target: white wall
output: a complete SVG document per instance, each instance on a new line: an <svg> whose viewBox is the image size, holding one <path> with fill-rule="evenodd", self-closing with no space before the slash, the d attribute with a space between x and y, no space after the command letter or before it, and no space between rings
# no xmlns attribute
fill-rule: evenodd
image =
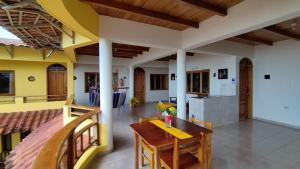
<svg viewBox="0 0 300 169"><path fill-rule="evenodd" d="M251 58L254 56L254 46L244 44L230 41L228 40L223 40L225 41L221 41L214 43L201 47L191 50L196 52L199 51L200 53L203 52L209 54L209 53L217 55L223 55L221 56L230 55L239 56Z"/></svg>
<svg viewBox="0 0 300 169"><path fill-rule="evenodd" d="M143 67L143 68L145 71L145 82L146 98L146 102L154 102L159 101L168 100L169 96L169 91L167 90L150 90L150 75L153 74L167 74L169 73L168 68L159 68Z"/></svg>
<svg viewBox="0 0 300 169"><path fill-rule="evenodd" d="M259 46L255 48L254 67L254 110L253 115L255 118L259 118L287 124L300 127L300 80L299 76L300 70L300 41L285 41L277 43L273 46ZM271 80L265 80L263 76L267 74L271 75Z"/></svg>
<svg viewBox="0 0 300 169"><path fill-rule="evenodd" d="M215 95L222 95L235 96L236 94L236 57L234 56L221 56L202 54L197 54L193 56L187 56L187 63L186 67L187 71L196 70L200 70L209 69L210 71L210 95L214 96ZM172 81L169 81L169 93L170 97L172 97L176 96L176 80ZM228 79L218 79L217 75L218 73L218 69L222 69L224 68L228 68ZM176 75L176 61L172 60L169 64L169 74L175 73ZM235 82L233 83L231 78L235 78ZM216 77L212 77L214 73L216 73Z"/></svg>
<svg viewBox="0 0 300 169"><path fill-rule="evenodd" d="M78 104L88 105L88 93L85 93L85 86L84 82L85 78L85 72L99 72L99 66L95 64L75 64L74 69L75 76L77 77L77 78L74 83L75 99ZM119 71L118 72L118 77L119 79L125 77L127 78L124 81L124 87L128 87L128 74L129 76L128 68L123 66L113 66L113 72Z"/></svg>
<svg viewBox="0 0 300 169"><path fill-rule="evenodd" d="M84 88L84 72L99 72L98 57L85 55L79 55L77 65L76 63L74 67L74 73L77 78L74 83L75 98L78 104L88 105L88 93L85 93ZM145 92L146 96L145 101L147 102L151 102L163 100L168 100L169 96L168 90L150 91L150 74L168 74L168 62L161 62L155 61L139 65L137 65L145 70ZM119 79L125 77L124 83L124 87L129 87L129 66L131 63L131 59L117 58L113 58L113 72L118 72ZM128 98L130 93L127 93ZM129 100L129 98L126 99Z"/></svg>

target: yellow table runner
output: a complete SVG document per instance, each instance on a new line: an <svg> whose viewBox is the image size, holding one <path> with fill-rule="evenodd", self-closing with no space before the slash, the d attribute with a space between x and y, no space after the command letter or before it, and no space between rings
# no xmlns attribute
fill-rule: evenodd
<svg viewBox="0 0 300 169"><path fill-rule="evenodd" d="M159 120L151 120L150 122L157 126L163 130L180 139L185 139L193 137L189 134L178 129L174 127L169 128L165 127L165 123L163 121Z"/></svg>

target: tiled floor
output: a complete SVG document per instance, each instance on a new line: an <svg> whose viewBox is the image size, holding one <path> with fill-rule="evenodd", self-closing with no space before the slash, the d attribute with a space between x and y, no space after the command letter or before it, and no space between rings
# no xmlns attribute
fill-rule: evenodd
<svg viewBox="0 0 300 169"><path fill-rule="evenodd" d="M300 169L300 131L280 126L253 120L254 121L249 120L238 123L224 126L214 129L213 140L213 169ZM88 169L134 169L133 148L133 134L128 125L137 121L138 117L155 115L155 111L153 103L142 106L138 107L135 112L131 113L130 111L122 111L114 113L114 151L108 154L95 157Z"/></svg>

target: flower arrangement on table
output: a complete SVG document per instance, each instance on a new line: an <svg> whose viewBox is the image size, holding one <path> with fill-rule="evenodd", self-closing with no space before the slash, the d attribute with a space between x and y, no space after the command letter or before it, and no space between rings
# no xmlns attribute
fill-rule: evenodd
<svg viewBox="0 0 300 169"><path fill-rule="evenodd" d="M172 118L177 116L177 111L174 105L175 104L169 103L158 102L155 106L156 108L159 112L161 116L165 118L165 122L167 127L171 127L171 124Z"/></svg>

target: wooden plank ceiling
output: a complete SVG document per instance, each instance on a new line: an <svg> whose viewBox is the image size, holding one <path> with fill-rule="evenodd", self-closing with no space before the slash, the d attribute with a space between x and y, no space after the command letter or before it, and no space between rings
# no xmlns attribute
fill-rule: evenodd
<svg viewBox="0 0 300 169"><path fill-rule="evenodd" d="M115 43L113 43L112 46L113 57L126 58L131 58L135 57L140 54L143 54L144 52L148 52L150 48L148 47L131 45ZM95 44L78 48L76 50L77 55L86 55L99 56L99 43Z"/></svg>
<svg viewBox="0 0 300 169"><path fill-rule="evenodd" d="M227 9L239 3L244 0L176 0L80 0L83 2L89 3L98 13L100 15L104 15L118 18L125 19L148 24L155 25L177 30L184 30L188 28L199 28L199 22L203 21L215 15L223 16L227 15Z"/></svg>
<svg viewBox="0 0 300 169"><path fill-rule="evenodd" d="M262 45L260 44L267 45L273 45L273 43L280 41L291 39L298 40L300 40L300 17L270 26L250 32L234 37L227 39L228 40L245 44L252 45Z"/></svg>
<svg viewBox="0 0 300 169"><path fill-rule="evenodd" d="M14 34L18 37L25 43L29 46L36 48L61 49L61 45L62 33L66 33L68 36L72 37L72 35L68 33L63 31L61 23L53 17L47 13L45 11L35 0L0 0L0 26L1 26Z"/></svg>

